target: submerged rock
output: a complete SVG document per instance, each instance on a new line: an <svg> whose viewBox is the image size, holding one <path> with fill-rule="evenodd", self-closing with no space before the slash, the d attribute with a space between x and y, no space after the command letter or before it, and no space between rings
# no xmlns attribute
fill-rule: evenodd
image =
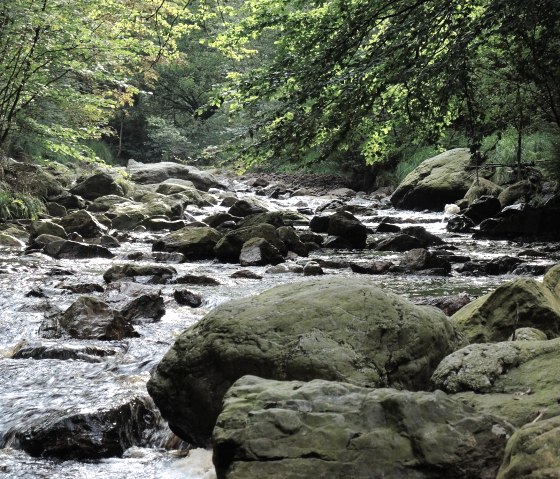
<svg viewBox="0 0 560 479"><path fill-rule="evenodd" d="M103 279L108 283L115 281L131 279L138 277L156 277L163 282L168 280L177 273L176 269L170 266L156 265L120 264L122 265L115 265L108 269L103 275Z"/></svg>
<svg viewBox="0 0 560 479"><path fill-rule="evenodd" d="M103 362L105 357L117 354L117 350L109 348L86 345L70 344L48 343L23 343L13 352L12 359L34 359L39 360L46 359L69 360L76 360L88 362Z"/></svg>
<svg viewBox="0 0 560 479"><path fill-rule="evenodd" d="M98 257L105 258L113 258L115 255L105 247L97 245L89 244L73 241L65 240L47 235L41 235L35 239L34 244L40 244L41 241L48 240L44 245L42 251L47 255L57 259L85 259ZM51 238L57 238L54 240Z"/></svg>
<svg viewBox="0 0 560 479"><path fill-rule="evenodd" d="M345 383L316 380L309 382L280 382L245 376L236 382L227 394L213 434L214 462L219 479L259 479L264 477L287 478L333 478L337 477L362 478L376 477L418 479L494 479L507 441L514 429L503 420L477 412L439 391L434 393L399 391L391 389L368 389Z"/></svg>
<svg viewBox="0 0 560 479"><path fill-rule="evenodd" d="M219 413L223 396L230 385L246 373L281 380L309 380L317 378L346 381L366 386L379 387L390 385L413 389L427 388L430 375L441 359L455 348L455 331L443 313L433 308L416 306L398 296L378 289L374 281L361 277L317 279L276 287L257 296L238 300L218 306L197 324L183 332L158 366L148 384L148 390L172 428L180 437L196 443L206 443Z"/></svg>
<svg viewBox="0 0 560 479"><path fill-rule="evenodd" d="M173 296L176 302L181 305L185 305L194 308L201 306L202 302L202 298L199 294L183 289L181 290L176 290L173 292Z"/></svg>

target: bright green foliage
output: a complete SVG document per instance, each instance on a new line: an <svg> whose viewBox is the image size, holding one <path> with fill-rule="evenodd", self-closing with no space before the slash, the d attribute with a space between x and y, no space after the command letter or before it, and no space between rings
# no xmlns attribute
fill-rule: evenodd
<svg viewBox="0 0 560 479"><path fill-rule="evenodd" d="M44 204L36 197L22 193L13 193L5 189L0 189L0 220L25 219L29 219L36 220L39 214L44 212L45 210Z"/></svg>
<svg viewBox="0 0 560 479"><path fill-rule="evenodd" d="M275 52L271 59L249 72L231 73L228 101L232 110L252 109L256 111L254 137L244 157L245 163L286 158L297 162L311 151L319 159L327 158L338 152L359 152L369 164L385 160L413 135L413 145L438 144L449 127L467 132L474 150L478 150L482 137L511 126L521 131L535 118L560 125L560 12L556 0L460 0L256 0L248 0L240 23L232 26L228 34L218 39L217 44L233 58L248 56L262 37L275 39Z"/></svg>
<svg viewBox="0 0 560 479"><path fill-rule="evenodd" d="M133 76L147 75L154 63L175 49L174 38L189 29L188 0L0 0L0 148L8 150L26 137L32 137L31 143L41 142L44 149L61 156L80 157L94 155L83 144L83 140L99 137L107 131L106 126L116 107L130 103L137 90L133 85Z"/></svg>

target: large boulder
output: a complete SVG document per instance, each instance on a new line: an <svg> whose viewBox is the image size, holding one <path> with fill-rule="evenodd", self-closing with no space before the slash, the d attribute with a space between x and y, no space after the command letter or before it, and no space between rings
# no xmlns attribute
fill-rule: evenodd
<svg viewBox="0 0 560 479"><path fill-rule="evenodd" d="M285 382L266 380L247 375L235 383L225 397L224 406L213 434L214 453L213 457L218 479L303 478L338 478L449 479L495 479L507 440L514 429L503 420L479 413L439 391L434 393L362 388L351 384L318 380L305 383L295 381Z"/></svg>
<svg viewBox="0 0 560 479"><path fill-rule="evenodd" d="M102 196L111 195L123 196L124 194L123 188L119 185L111 175L105 172L101 172L88 177L79 183L70 190L70 193L80 196L88 200L94 200Z"/></svg>
<svg viewBox="0 0 560 479"><path fill-rule="evenodd" d="M190 260L214 258L214 248L222 238L222 234L210 227L186 227L179 230L172 232L156 241L152 246L153 251L178 252L184 255L186 259Z"/></svg>
<svg viewBox="0 0 560 479"><path fill-rule="evenodd" d="M553 479L559 477L560 465L560 456L558 452L560 448L560 416L546 420L535 422L524 426L513 434L506 446L505 456L496 479L530 479L545 478Z"/></svg>
<svg viewBox="0 0 560 479"><path fill-rule="evenodd" d="M279 286L256 296L220 305L194 326L184 331L157 367L148 384L148 390L174 431L181 437L199 444L207 442L219 412L225 392L241 376L248 374L279 380L311 380L316 378L348 382L373 387L391 386L414 389L426 388L431 374L441 359L455 348L455 332L448 318L436 308L416 306L394 294L383 291L370 279L344 277L312 280Z"/></svg>
<svg viewBox="0 0 560 479"><path fill-rule="evenodd" d="M56 236L62 239L67 239L67 234L64 228L51 220L41 219L43 220L37 220L32 222L29 227L29 240L31 243L34 239L43 234L47 234L52 236Z"/></svg>
<svg viewBox="0 0 560 479"><path fill-rule="evenodd" d="M560 415L560 404L558 400L558 364L560 360L560 339L539 341L516 341L482 344L472 344L449 355L442 361L434 373L432 379L436 387L473 406L478 410L501 417L518 427L531 422L537 417L548 418Z"/></svg>
<svg viewBox="0 0 560 479"><path fill-rule="evenodd" d="M198 190L207 191L211 188L227 189L223 183L213 175L188 165L170 162L165 162L145 164L130 159L127 166L127 171L130 175L132 181L142 184L159 184L170 178L175 179L182 179L191 181Z"/></svg>
<svg viewBox="0 0 560 479"><path fill-rule="evenodd" d="M443 211L445 204L452 203L464 197L472 183L472 174L473 170L468 168L476 165L468 149L461 148L450 150L425 161L411 172L401 183L391 197L392 204L396 207L405 209L420 210L426 209Z"/></svg>
<svg viewBox="0 0 560 479"><path fill-rule="evenodd" d="M468 343L505 341L518 327L534 327L546 333L549 338L560 337L560 297L544 284L531 279L518 279L502 285L492 292L477 299L459 310L451 318Z"/></svg>
<svg viewBox="0 0 560 479"><path fill-rule="evenodd" d="M64 193L64 189L58 180L45 169L31 163L18 162L9 158L2 161L3 175L3 180L16 189L25 191L32 195L47 199L55 197Z"/></svg>

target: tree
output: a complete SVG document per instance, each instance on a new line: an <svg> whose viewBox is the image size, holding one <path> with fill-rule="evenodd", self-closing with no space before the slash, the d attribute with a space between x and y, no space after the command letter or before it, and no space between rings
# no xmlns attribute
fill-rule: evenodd
<svg viewBox="0 0 560 479"><path fill-rule="evenodd" d="M474 152L479 149L482 137L519 119L520 104L530 97L534 98L544 117L558 124L559 91L560 13L554 0L527 2L520 0L318 0L305 2L298 0L249 0L245 5L247 18L232 27L227 37L221 41L221 48L237 56L249 54L256 39L265 34L275 37L275 54L270 61L248 73L231 75L229 101L235 110L266 104L256 115L254 140L245 151L245 162L269 158L288 158L298 162L307 153L314 152L316 158L323 159L339 152L358 151L367 162L373 163L387 158L393 148L412 133L416 142L437 143L449 127L460 128L468 134ZM519 91L517 106L488 100L496 97L496 92L488 89L498 78L507 83L507 90Z"/></svg>
<svg viewBox="0 0 560 479"><path fill-rule="evenodd" d="M117 106L130 103L136 90L133 84L134 76L147 72L160 58L173 52L175 37L189 28L189 0L102 0L93 2L89 0L0 0L0 148L7 150L16 143L21 135L32 135L52 151L72 156L84 155L83 139L97 138L105 132L108 120Z"/></svg>

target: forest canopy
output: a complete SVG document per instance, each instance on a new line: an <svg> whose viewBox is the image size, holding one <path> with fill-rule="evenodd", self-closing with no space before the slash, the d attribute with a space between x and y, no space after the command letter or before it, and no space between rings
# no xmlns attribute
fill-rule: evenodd
<svg viewBox="0 0 560 479"><path fill-rule="evenodd" d="M321 162L367 164L401 161L415 148L428 147L430 152L450 146L470 146L474 154L484 155L506 136L520 159L526 138L536 135L557 147L560 128L560 13L556 0L437 0L229 0L144 0L128 1L0 0L0 149L27 157L59 154L72 157L100 156L91 140L100 140L111 148L113 159L133 157L148 161L178 158L210 162L233 160L244 167L261 164L306 168Z"/></svg>

